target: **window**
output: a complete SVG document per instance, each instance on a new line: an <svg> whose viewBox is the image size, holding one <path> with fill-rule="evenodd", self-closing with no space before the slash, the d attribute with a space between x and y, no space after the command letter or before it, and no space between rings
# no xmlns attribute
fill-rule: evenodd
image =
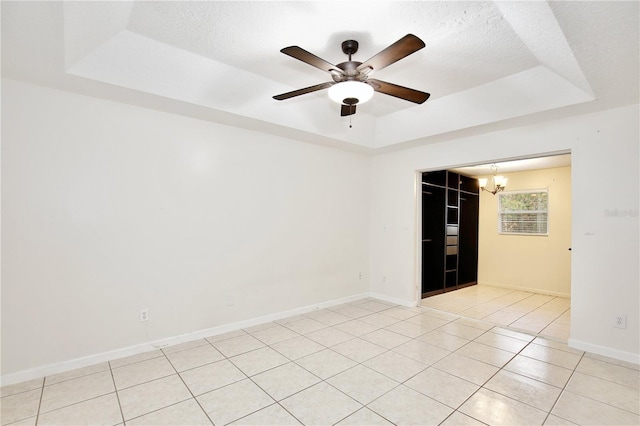
<svg viewBox="0 0 640 426"><path fill-rule="evenodd" d="M498 194L498 232L505 234L548 235L548 190L544 190L519 191L503 192Z"/></svg>

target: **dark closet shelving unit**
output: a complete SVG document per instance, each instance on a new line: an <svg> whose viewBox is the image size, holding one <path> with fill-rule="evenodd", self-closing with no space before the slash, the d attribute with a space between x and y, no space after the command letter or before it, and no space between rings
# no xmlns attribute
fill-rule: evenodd
<svg viewBox="0 0 640 426"><path fill-rule="evenodd" d="M477 284L478 250L478 226L479 188L477 179L446 170L426 172L422 173L422 298Z"/></svg>

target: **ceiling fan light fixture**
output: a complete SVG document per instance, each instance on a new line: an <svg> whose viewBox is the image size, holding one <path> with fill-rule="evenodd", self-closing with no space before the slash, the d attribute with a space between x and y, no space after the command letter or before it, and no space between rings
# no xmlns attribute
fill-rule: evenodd
<svg viewBox="0 0 640 426"><path fill-rule="evenodd" d="M330 98L335 102L342 105L343 104L349 105L356 104L351 100L356 98L358 106L370 100L373 95L374 91L373 87L363 82L357 81L345 81L332 85L329 89L328 93ZM345 102L346 99L350 99L349 103Z"/></svg>

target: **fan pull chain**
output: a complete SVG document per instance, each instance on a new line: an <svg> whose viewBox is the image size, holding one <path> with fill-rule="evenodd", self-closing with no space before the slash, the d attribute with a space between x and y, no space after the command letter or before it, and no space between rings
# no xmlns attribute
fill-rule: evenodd
<svg viewBox="0 0 640 426"><path fill-rule="evenodd" d="M354 113L353 109L354 107L354 105L350 105L350 109L349 122L349 128L352 128L352 117Z"/></svg>

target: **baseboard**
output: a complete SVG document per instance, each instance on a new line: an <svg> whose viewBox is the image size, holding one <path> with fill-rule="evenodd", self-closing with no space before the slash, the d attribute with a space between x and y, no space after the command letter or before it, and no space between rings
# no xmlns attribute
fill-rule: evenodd
<svg viewBox="0 0 640 426"><path fill-rule="evenodd" d="M415 307L419 305L419 303L414 301L409 301L395 298L381 294L373 292L369 292L368 297L374 298L385 301L399 305L407 307Z"/></svg>
<svg viewBox="0 0 640 426"><path fill-rule="evenodd" d="M585 351L615 359L630 362L636 364L640 364L640 354L632 353L586 342L571 338L568 338L568 346L576 349Z"/></svg>
<svg viewBox="0 0 640 426"><path fill-rule="evenodd" d="M0 385L4 386L44 377L96 364L163 348L170 346L234 331L318 310L362 299L368 297L374 297L384 300L392 301L379 296L372 296L368 293L363 293L306 306L228 324L149 342L92 355L63 362L21 371L0 376Z"/></svg>
<svg viewBox="0 0 640 426"><path fill-rule="evenodd" d="M486 286L502 288L513 290L517 290L527 292L542 294L561 297L569 298L571 297L570 293L558 292L547 290L518 286L509 285L505 284L498 283L482 282L478 282L478 285L482 286Z"/></svg>

